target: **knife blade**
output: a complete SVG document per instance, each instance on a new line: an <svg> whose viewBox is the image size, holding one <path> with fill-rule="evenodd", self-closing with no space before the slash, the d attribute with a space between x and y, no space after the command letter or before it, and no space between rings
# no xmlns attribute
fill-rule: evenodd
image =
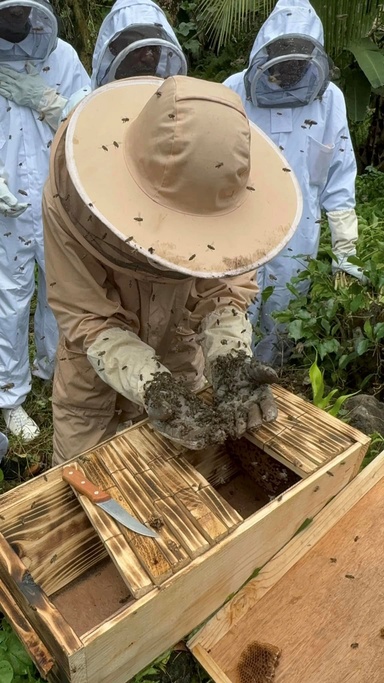
<svg viewBox="0 0 384 683"><path fill-rule="evenodd" d="M73 467L67 466L63 468L62 475L63 480L70 484L77 492L83 494L93 503L102 509L121 524L136 533L153 538L159 538L158 534L153 530L144 525L131 515L115 500L106 492L89 481L81 471Z"/></svg>

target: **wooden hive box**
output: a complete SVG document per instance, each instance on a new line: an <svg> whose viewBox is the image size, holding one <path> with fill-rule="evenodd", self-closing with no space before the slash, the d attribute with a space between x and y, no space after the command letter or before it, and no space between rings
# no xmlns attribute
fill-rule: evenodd
<svg viewBox="0 0 384 683"><path fill-rule="evenodd" d="M384 531L384 451L322 510L308 527L295 537L230 601L190 640L189 647L216 683L261 683L265 681L276 683L381 683L384 679L384 565L383 561ZM276 668L272 662L271 674L268 678L261 675L263 665L258 650L281 652Z"/></svg>
<svg viewBox="0 0 384 683"><path fill-rule="evenodd" d="M159 541L130 533L81 496L77 497L63 480L60 466L3 495L0 500L0 606L25 644L44 678L63 683L123 683L205 620L292 538L307 519L312 518L357 474L369 443L368 437L276 385L273 389L279 405L279 420L240 440L199 452L187 452L157 435L146 421L137 425L72 461L95 483L103 487L136 517L159 530Z"/></svg>

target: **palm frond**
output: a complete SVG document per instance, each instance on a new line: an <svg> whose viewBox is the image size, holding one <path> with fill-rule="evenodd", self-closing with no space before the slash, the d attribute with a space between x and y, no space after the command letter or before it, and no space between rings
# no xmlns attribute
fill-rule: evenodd
<svg viewBox="0 0 384 683"><path fill-rule="evenodd" d="M276 0L199 0L198 2L202 15L202 20L208 35L213 43L218 49L223 45L227 44L234 36L238 36L242 31L247 30L255 13L259 11L266 16L272 11Z"/></svg>
<svg viewBox="0 0 384 683"><path fill-rule="evenodd" d="M382 0L335 0L325 3L324 0L312 0L312 4L318 13L323 23L327 52L336 59L347 45L369 34L382 9Z"/></svg>
<svg viewBox="0 0 384 683"><path fill-rule="evenodd" d="M318 13L323 23L327 50L333 57L337 57L348 44L364 36L368 35L375 21L382 10L383 0L312 0L312 4ZM198 0L198 4L201 11L204 27L214 46L218 48L228 43L233 37L237 37L248 28L253 17L257 11L262 18L266 18L276 4L276 0Z"/></svg>

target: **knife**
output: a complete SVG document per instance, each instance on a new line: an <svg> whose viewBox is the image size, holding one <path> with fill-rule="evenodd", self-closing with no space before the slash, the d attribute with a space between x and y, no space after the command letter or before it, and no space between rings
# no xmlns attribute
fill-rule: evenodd
<svg viewBox="0 0 384 683"><path fill-rule="evenodd" d="M121 524L138 534L154 538L158 538L158 534L144 525L132 516L115 500L106 492L89 481L81 471L71 467L67 466L63 468L62 475L63 480L70 484L76 491L84 495L93 503L102 509Z"/></svg>

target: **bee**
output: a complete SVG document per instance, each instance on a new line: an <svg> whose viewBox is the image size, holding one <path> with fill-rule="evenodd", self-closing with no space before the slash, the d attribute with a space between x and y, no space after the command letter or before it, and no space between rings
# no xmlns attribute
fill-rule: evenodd
<svg viewBox="0 0 384 683"><path fill-rule="evenodd" d="M3 234L5 235L3 236L7 237L11 235L12 234L11 231Z"/></svg>
<svg viewBox="0 0 384 683"><path fill-rule="evenodd" d="M9 106L6 110L7 112L11 111L12 107Z"/></svg>
<svg viewBox="0 0 384 683"><path fill-rule="evenodd" d="M220 168L224 165L223 162L218 162L215 166L215 168Z"/></svg>
<svg viewBox="0 0 384 683"><path fill-rule="evenodd" d="M291 172L291 169L284 167L282 170L285 172L289 172L287 173Z"/></svg>
<svg viewBox="0 0 384 683"><path fill-rule="evenodd" d="M192 254L189 258L189 259L187 260L192 261L194 258L195 260L196 254Z"/></svg>
<svg viewBox="0 0 384 683"><path fill-rule="evenodd" d="M3 391L8 391L14 387L15 385L14 383L10 382L0 387L0 390Z"/></svg>
<svg viewBox="0 0 384 683"><path fill-rule="evenodd" d="M228 340L226 339L222 339L221 342L222 345L226 345L228 344Z"/></svg>
<svg viewBox="0 0 384 683"><path fill-rule="evenodd" d="M47 144L47 148L49 149L50 148L52 144L52 140L50 140Z"/></svg>
<svg viewBox="0 0 384 683"><path fill-rule="evenodd" d="M106 145L102 145L102 148L103 150L108 152L108 147Z"/></svg>
<svg viewBox="0 0 384 683"><path fill-rule="evenodd" d="M119 143L115 141L113 141L113 143L114 147L119 148Z"/></svg>
<svg viewBox="0 0 384 683"><path fill-rule="evenodd" d="M134 217L134 220L137 222L143 222L143 218L140 216L136 216L138 217Z"/></svg>
<svg viewBox="0 0 384 683"><path fill-rule="evenodd" d="M279 149L282 151L284 151L284 147L281 145L279 145Z"/></svg>
<svg viewBox="0 0 384 683"><path fill-rule="evenodd" d="M247 186L246 189L253 192L254 190L255 192L255 188L251 186Z"/></svg>
<svg viewBox="0 0 384 683"><path fill-rule="evenodd" d="M153 254L155 250L153 247L149 247L148 250L150 254Z"/></svg>
<svg viewBox="0 0 384 683"><path fill-rule="evenodd" d="M212 245L209 244L208 243L207 248L211 250L215 250L215 247Z"/></svg>
<svg viewBox="0 0 384 683"><path fill-rule="evenodd" d="M304 122L304 124L308 125L309 129L310 128L314 125L317 125L317 122L311 119L306 119Z"/></svg>
<svg viewBox="0 0 384 683"><path fill-rule="evenodd" d="M123 123L129 122L130 119L126 117L124 117L121 119Z"/></svg>
<svg viewBox="0 0 384 683"><path fill-rule="evenodd" d="M48 66L45 67L41 70L44 72L48 72L50 69L50 67Z"/></svg>
<svg viewBox="0 0 384 683"><path fill-rule="evenodd" d="M175 119L175 115L174 114L170 114L167 116L171 119Z"/></svg>
<svg viewBox="0 0 384 683"><path fill-rule="evenodd" d="M28 193L24 190L20 189L19 188L18 193L24 196L28 196Z"/></svg>
<svg viewBox="0 0 384 683"><path fill-rule="evenodd" d="M58 283L55 281L53 282L51 282L49 286L52 287L56 285Z"/></svg>

